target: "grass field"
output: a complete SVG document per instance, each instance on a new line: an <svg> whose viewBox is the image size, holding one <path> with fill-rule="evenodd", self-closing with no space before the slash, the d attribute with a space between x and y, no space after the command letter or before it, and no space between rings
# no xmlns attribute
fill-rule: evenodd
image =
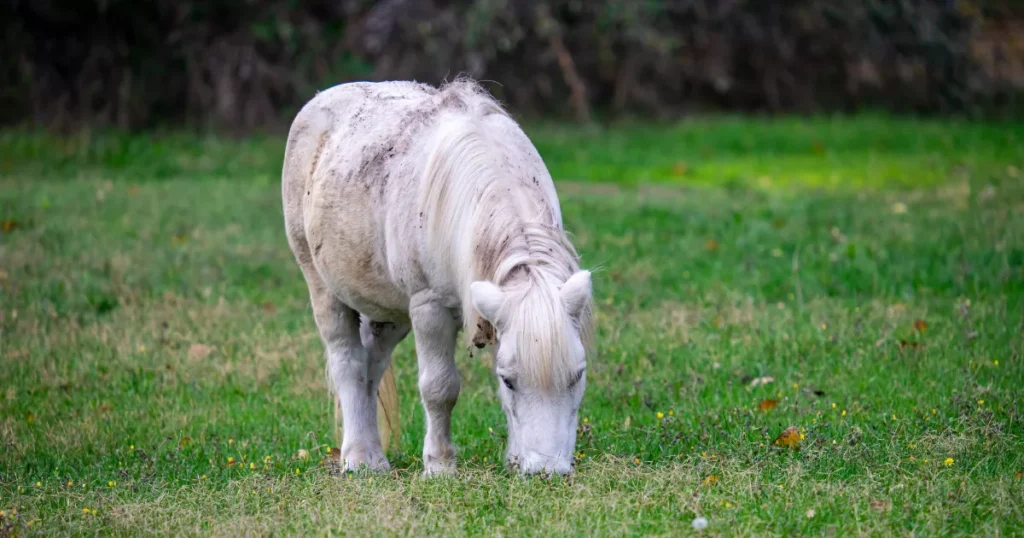
<svg viewBox="0 0 1024 538"><path fill-rule="evenodd" d="M107 535L687 535L696 516L708 519L707 535L1023 535L1024 516L1024 126L900 120L866 116L849 119L778 120L706 119L675 125L627 125L596 130L541 124L528 129L558 182L565 220L595 278L599 336L581 414L576 473L569 478L521 479L502 468L504 423L486 358L458 354L463 386L453 429L461 473L456 479L421 479L423 419L416 394L414 349L409 338L395 354L405 428L388 476L332 476L320 461L335 443L322 354L304 283L284 238L279 183L283 136L262 135L238 141L171 133L134 137L105 133L62 138L18 131L0 132L0 535ZM796 449L772 443L790 425L797 428Z"/></svg>

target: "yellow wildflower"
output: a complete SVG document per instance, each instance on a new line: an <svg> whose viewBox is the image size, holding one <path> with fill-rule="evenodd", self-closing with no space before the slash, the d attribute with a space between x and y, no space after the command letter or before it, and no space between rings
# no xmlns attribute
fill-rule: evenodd
<svg viewBox="0 0 1024 538"><path fill-rule="evenodd" d="M657 412L657 414L656 415L659 420L664 418L664 414L661 412Z"/></svg>
<svg viewBox="0 0 1024 538"><path fill-rule="evenodd" d="M112 487L116 486L116 482L112 481L108 481L108 487Z"/></svg>
<svg viewBox="0 0 1024 538"><path fill-rule="evenodd" d="M846 410L842 410L841 415L841 416L845 416L847 415L847 411Z"/></svg>
<svg viewBox="0 0 1024 538"><path fill-rule="evenodd" d="M249 467L250 467L251 470L254 470L255 468L255 464L251 462Z"/></svg>
<svg viewBox="0 0 1024 538"><path fill-rule="evenodd" d="M837 406L837 404L833 402L831 405L831 406L834 410Z"/></svg>
<svg viewBox="0 0 1024 538"><path fill-rule="evenodd" d="M952 458L948 458L944 460L944 464L948 467L952 466L954 462L954 459Z"/></svg>
<svg viewBox="0 0 1024 538"><path fill-rule="evenodd" d="M235 461L233 457L228 457L228 462L229 464L233 464Z"/></svg>

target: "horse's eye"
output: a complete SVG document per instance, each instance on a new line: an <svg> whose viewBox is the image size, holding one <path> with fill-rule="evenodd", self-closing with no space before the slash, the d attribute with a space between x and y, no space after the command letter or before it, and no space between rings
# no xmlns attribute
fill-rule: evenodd
<svg viewBox="0 0 1024 538"><path fill-rule="evenodd" d="M504 384L509 390L514 391L515 389L513 382L507 378L501 375L501 379Z"/></svg>

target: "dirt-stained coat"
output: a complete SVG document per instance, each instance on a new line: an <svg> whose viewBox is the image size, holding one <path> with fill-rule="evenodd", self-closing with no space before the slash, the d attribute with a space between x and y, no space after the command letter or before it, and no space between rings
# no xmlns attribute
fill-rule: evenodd
<svg viewBox="0 0 1024 538"><path fill-rule="evenodd" d="M329 289L348 306L378 321L398 321L406 319L409 297L426 288L434 289L453 308L461 308L461 282L425 249L425 209L418 205L433 133L442 122L490 107L482 116L483 128L505 131L515 143L502 148L509 185L529 191L537 206L546 206L548 224L560 229L562 222L552 181L535 149L516 124L476 84L457 82L440 89L409 82L343 84L323 91L305 106L292 124L282 176L287 235L300 264L312 264ZM478 246L480 263L493 269L510 240L506 237L484 238Z"/></svg>

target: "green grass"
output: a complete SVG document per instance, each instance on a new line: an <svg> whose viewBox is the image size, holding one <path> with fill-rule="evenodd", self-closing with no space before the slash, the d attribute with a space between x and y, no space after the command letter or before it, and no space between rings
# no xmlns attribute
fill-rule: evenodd
<svg viewBox="0 0 1024 538"><path fill-rule="evenodd" d="M237 141L172 133L132 137L108 132L62 139L25 131L0 132L0 481L0 535L115 534L682 535L697 515L709 519L708 535L1022 535L1024 522L1024 171L1024 130L1021 126L864 118L773 121L713 117L677 125L628 125L592 130L544 124L528 129L559 183L565 221L594 276L599 328L579 430L577 473L570 478L522 479L502 468L504 424L486 359L458 354L464 389L453 420L461 474L456 479L420 479L423 420L416 393L412 339L396 351L395 364L405 426L401 446L391 449L392 474L373 477L333 476L318 462L335 442L321 353L302 278L284 239L278 179L284 137L267 135ZM771 442L789 425L803 432L798 451L774 447ZM755 388L750 382L765 375L775 380Z"/></svg>

